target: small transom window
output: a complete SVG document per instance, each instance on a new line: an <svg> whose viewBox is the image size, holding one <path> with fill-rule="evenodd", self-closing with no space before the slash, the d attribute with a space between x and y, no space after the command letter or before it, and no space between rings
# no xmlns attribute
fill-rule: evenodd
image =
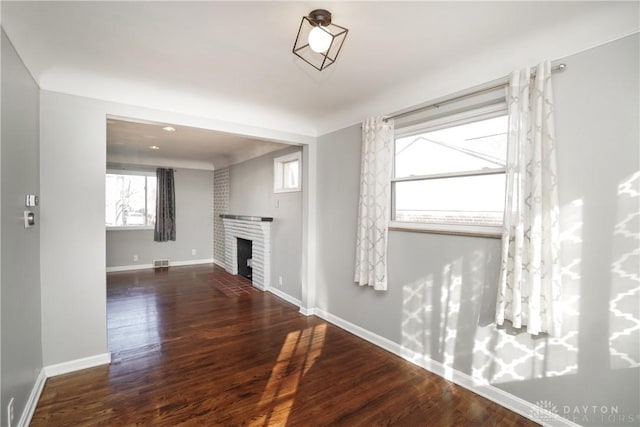
<svg viewBox="0 0 640 427"><path fill-rule="evenodd" d="M301 191L301 153L299 151L291 154L275 158L274 161L274 193Z"/></svg>

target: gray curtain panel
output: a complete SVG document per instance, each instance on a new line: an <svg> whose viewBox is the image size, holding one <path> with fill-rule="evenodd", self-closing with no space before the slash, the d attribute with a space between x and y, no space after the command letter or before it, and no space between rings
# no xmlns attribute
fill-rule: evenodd
<svg viewBox="0 0 640 427"><path fill-rule="evenodd" d="M176 241L175 206L175 197L174 174L173 169L158 168L156 172L157 180L156 209L156 218L154 234L154 241L162 242L171 240Z"/></svg>

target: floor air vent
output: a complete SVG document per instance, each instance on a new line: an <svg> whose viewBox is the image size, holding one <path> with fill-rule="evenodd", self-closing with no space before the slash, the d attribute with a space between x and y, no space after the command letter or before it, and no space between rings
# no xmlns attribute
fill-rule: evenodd
<svg viewBox="0 0 640 427"><path fill-rule="evenodd" d="M153 260L153 268L156 269L167 269L169 266L169 260L167 259L162 259L158 260Z"/></svg>

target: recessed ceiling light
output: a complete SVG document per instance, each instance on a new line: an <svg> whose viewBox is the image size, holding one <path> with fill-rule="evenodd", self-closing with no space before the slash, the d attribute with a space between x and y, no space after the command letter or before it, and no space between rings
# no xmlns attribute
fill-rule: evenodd
<svg viewBox="0 0 640 427"><path fill-rule="evenodd" d="M171 132L175 132L176 130L176 129L170 126L167 126L162 128L164 131Z"/></svg>
<svg viewBox="0 0 640 427"><path fill-rule="evenodd" d="M159 146L153 145L151 146L149 146L149 148L155 150L159 150L160 148Z"/></svg>

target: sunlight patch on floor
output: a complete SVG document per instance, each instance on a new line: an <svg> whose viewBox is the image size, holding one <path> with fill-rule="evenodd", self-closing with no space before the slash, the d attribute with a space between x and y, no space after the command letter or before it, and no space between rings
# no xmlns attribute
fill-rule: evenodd
<svg viewBox="0 0 640 427"><path fill-rule="evenodd" d="M283 345L264 392L258 406L263 415L257 419L253 419L249 426L285 425L290 414L298 387L303 376L306 375L322 352L326 333L326 325L323 324L299 331L289 333Z"/></svg>

